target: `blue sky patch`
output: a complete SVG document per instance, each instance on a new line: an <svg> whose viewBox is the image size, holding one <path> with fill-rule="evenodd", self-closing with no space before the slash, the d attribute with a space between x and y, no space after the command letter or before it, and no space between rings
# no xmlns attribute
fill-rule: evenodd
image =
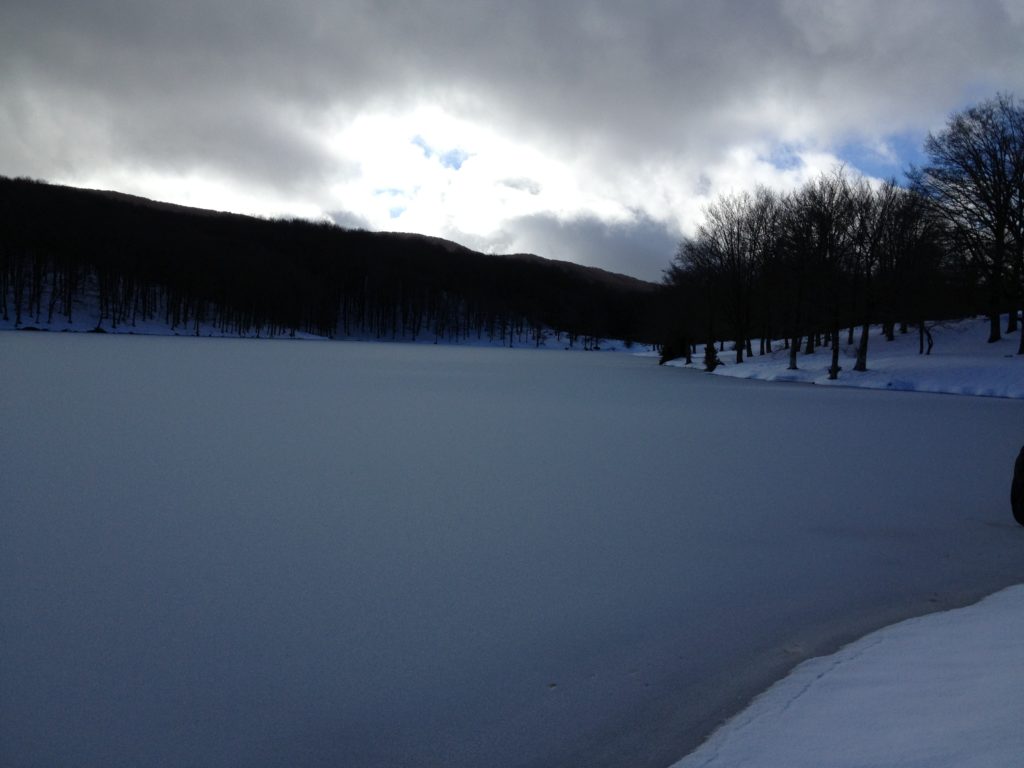
<svg viewBox="0 0 1024 768"><path fill-rule="evenodd" d="M470 155L462 149L453 149L440 153L433 147L420 135L415 135L411 141L413 145L419 147L422 151L425 158L429 159L437 157L443 167L458 170Z"/></svg>
<svg viewBox="0 0 1024 768"><path fill-rule="evenodd" d="M796 148L794 145L785 144L774 149L767 160L777 169L782 171L798 169L805 164Z"/></svg>
<svg viewBox="0 0 1024 768"><path fill-rule="evenodd" d="M867 175L882 178L895 177L898 183L906 183L905 173L911 163L921 165L926 159L923 153L924 134L906 133L887 137L878 145L861 142L849 142L836 148L836 155L851 167L860 171Z"/></svg>
<svg viewBox="0 0 1024 768"><path fill-rule="evenodd" d="M418 147L422 150L425 157L429 159L434 155L434 151L422 136L416 135L411 141L412 144Z"/></svg>
<svg viewBox="0 0 1024 768"><path fill-rule="evenodd" d="M454 149L444 153L440 157L440 161L443 167L459 170L464 162L470 155L461 149Z"/></svg>

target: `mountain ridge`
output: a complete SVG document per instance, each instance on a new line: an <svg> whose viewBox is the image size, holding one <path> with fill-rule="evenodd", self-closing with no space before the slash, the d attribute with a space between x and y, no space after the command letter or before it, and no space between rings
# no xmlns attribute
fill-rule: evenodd
<svg viewBox="0 0 1024 768"><path fill-rule="evenodd" d="M141 301L143 316L162 311L170 324L206 321L212 316L226 326L249 330L260 325L332 336L353 333L415 337L428 331L445 338L539 334L545 328L575 336L653 341L655 335L659 285L623 274L530 254L486 254L442 238L413 233L377 232L294 218L274 219L180 205L115 191L76 188L28 179L0 178L0 299L5 318L13 307L19 317L27 302L40 316L45 293L48 313L71 310L72 294L87 284L95 284L102 313L115 321L137 317Z"/></svg>

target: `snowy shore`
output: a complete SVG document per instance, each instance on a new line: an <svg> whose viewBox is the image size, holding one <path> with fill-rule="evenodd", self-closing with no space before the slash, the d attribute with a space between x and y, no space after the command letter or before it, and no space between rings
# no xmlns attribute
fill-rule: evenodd
<svg viewBox="0 0 1024 768"><path fill-rule="evenodd" d="M1016 356L1019 339L1018 332L1007 334L998 342L988 343L988 320L978 317L963 320L929 324L934 343L931 354L919 355L919 340L915 327L905 334L897 333L893 341L886 341L879 326L872 327L866 372L855 372L856 345L844 345L841 354L842 369L837 380L827 379L832 354L829 349L821 348L810 355L798 354L798 370L788 370L789 352L776 343L775 351L768 355L755 355L737 364L729 344L718 356L721 363L713 374L746 379L811 383L816 385L1016 398L1024 398L1024 356ZM700 352L689 367L701 369ZM686 367L685 360L668 361L667 365ZM1007 326L1005 315L1001 327Z"/></svg>
<svg viewBox="0 0 1024 768"><path fill-rule="evenodd" d="M708 741L672 768L908 768L1011 768L1020 765L1024 751L1024 734L1018 721L1024 709L1024 668L1020 656L1020 640L1024 635L1024 585L1005 589L973 606L911 619L870 634L834 654L806 661L716 732Z"/></svg>
<svg viewBox="0 0 1024 768"><path fill-rule="evenodd" d="M908 620L873 633L831 655L804 662L714 733L702 746L672 768L895 768L926 765L933 768L1010 768L1021 765L1024 739L1018 720L1024 709L1024 665L1020 657L1020 638L1024 636L1024 585L1003 590L973 606ZM716 375L768 381L791 381L836 386L1014 398L1024 398L1024 359L1015 355L1019 337L1015 332L989 345L987 320L976 318L933 326L935 345L931 355L919 355L917 333L899 334L890 343L874 327L866 373L852 372L855 348L845 347L839 380L828 380L829 351L824 349L810 356L800 355L798 371L788 371L788 351L780 350L736 364L730 351L719 353L725 363L714 371ZM1022 540L1021 531L1007 530Z"/></svg>

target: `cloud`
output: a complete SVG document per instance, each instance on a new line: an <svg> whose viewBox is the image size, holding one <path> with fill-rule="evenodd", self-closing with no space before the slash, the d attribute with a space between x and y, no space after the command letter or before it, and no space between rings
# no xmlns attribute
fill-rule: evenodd
<svg viewBox="0 0 1024 768"><path fill-rule="evenodd" d="M528 178L515 178L505 179L500 182L503 185L512 189L526 192L532 195L536 195L540 194L542 187L539 182Z"/></svg>
<svg viewBox="0 0 1024 768"><path fill-rule="evenodd" d="M793 184L830 158L879 168L945 120L950 111L999 90L1024 92L1024 13L1020 0L940 0L930 3L822 0L708 0L628 6L608 0L371 3L364 0L177 0L173 3L150 0L7 0L0 13L0 173L121 187L134 193L220 200L214 207L323 216L342 209L373 227L405 226L432 234L455 232L496 240L517 221L598 222L613 229L636 221L636 211L669 231L683 231L715 193L756 183ZM381 187L403 190L400 204L374 196Z"/></svg>
<svg viewBox="0 0 1024 768"><path fill-rule="evenodd" d="M500 240L500 248L492 248L506 252L543 254L551 258L589 264L609 271L628 274L657 282L677 250L680 234L664 224L639 212L633 220L609 224L595 217L587 216L563 221L549 214L540 214L518 218L508 222Z"/></svg>
<svg viewBox="0 0 1024 768"><path fill-rule="evenodd" d="M327 214L329 220L339 226L348 229L369 229L370 225L369 221L362 217L346 211L332 211Z"/></svg>

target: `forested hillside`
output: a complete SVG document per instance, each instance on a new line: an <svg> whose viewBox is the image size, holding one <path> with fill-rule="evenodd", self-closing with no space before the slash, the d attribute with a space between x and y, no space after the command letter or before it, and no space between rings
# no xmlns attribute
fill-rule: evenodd
<svg viewBox="0 0 1024 768"><path fill-rule="evenodd" d="M293 220L270 220L182 207L117 193L70 188L29 180L0 177L0 313L20 327L71 318L83 306L94 307L96 325L115 328L161 317L172 328L186 330L212 324L226 332L311 333L332 337L487 339L508 343L537 342L545 329L565 334L571 342L588 343L600 338L652 341L657 337L657 286L634 278L530 255L488 256L438 238L344 229L332 224Z"/></svg>

